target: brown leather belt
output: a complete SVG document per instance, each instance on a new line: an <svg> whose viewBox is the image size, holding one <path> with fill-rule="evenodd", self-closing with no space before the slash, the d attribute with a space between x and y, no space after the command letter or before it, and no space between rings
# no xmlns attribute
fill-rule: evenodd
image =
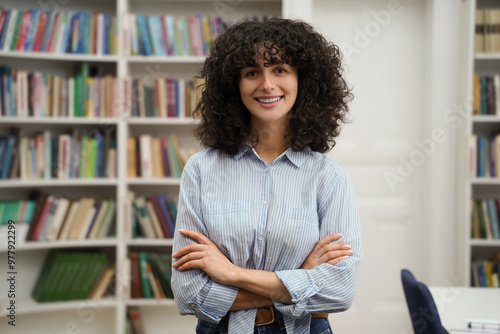
<svg viewBox="0 0 500 334"><path fill-rule="evenodd" d="M274 306L270 306L270 307L261 308L257 309L257 314L255 320L255 326L257 327L264 326L272 324L278 320L277 311ZM313 318L327 318L329 314L311 314L312 319ZM228 321L229 319L229 312L227 315L222 318L222 320Z"/></svg>

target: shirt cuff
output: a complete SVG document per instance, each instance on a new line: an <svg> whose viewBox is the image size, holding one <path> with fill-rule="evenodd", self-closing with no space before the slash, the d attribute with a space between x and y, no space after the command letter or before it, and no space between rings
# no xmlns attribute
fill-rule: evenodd
<svg viewBox="0 0 500 334"><path fill-rule="evenodd" d="M285 286L291 295L293 304L285 304L275 301L274 303L277 310L284 314L294 317L302 317L310 313L307 310L308 299L318 293L323 287L323 283L320 279L316 279L310 275L307 270L302 269L297 270L291 270L277 271L276 274L281 281Z"/></svg>
<svg viewBox="0 0 500 334"><path fill-rule="evenodd" d="M226 315L236 298L239 288L232 286L222 285L213 281L211 286L202 304L198 306L194 302L189 306L198 310L195 310L198 317L205 320L219 322L222 317Z"/></svg>

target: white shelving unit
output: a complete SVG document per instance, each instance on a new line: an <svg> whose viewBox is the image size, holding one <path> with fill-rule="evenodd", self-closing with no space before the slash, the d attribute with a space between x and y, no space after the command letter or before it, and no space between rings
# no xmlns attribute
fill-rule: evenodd
<svg viewBox="0 0 500 334"><path fill-rule="evenodd" d="M177 199L180 182L180 178L127 178L127 138L145 133L160 136L167 136L171 133L176 133L183 147L200 148L190 131L195 121L185 118L171 119L132 118L120 113L120 118L20 118L0 117L0 134L7 133L11 127L21 127L27 136L45 129L62 132L75 127L89 129L105 125L115 127L117 147L117 179L21 180L0 180L0 200L26 199L30 191L37 189L51 194L73 198L91 196L98 199L112 198L117 202L115 237L98 240L60 241L48 243L16 241L16 267L18 280L16 284L16 313L18 317L15 328L7 325L7 308L9 301L6 297L7 283L2 275L0 282L0 333L28 333L57 333L80 329L83 333L124 334L125 330L126 307L139 306L146 333L192 333L196 322L195 317L181 317L178 313L173 300L135 300L126 295L126 285L130 283L130 273L125 271L123 263L131 251L156 251L171 253L172 239L126 239L124 232L124 208L127 192L131 190L138 196L162 193L172 199ZM82 301L38 303L29 297L46 258L52 249L90 248L103 250L116 265L116 287L114 297L96 301ZM310 2L299 3L295 0L245 0L241 1L175 0L151 1L131 0L110 0L100 1L77 0L55 2L56 6L50 10L99 11L116 16L119 20L124 13L151 15L163 14L186 15L201 13L222 17L229 22L250 15L289 16L305 7L310 6ZM29 71L39 70L48 73L69 76L75 73L74 66L82 62L101 65L117 77L142 77L146 75L164 75L175 78L189 79L197 72L204 59L199 57L153 57L117 55L103 56L43 53L0 52L0 65L8 65ZM7 0L2 3L3 8L25 10L33 8L48 10L37 0ZM7 246L0 237L0 269L7 261ZM119 32L118 49L121 50L121 32Z"/></svg>
<svg viewBox="0 0 500 334"><path fill-rule="evenodd" d="M492 137L495 132L500 132L500 117L496 115L473 115L472 107L473 87L473 78L475 74L500 74L500 53L474 53L475 25L475 18L476 8L500 8L498 2L487 0L471 0L462 2L461 14L462 30L461 29L462 71L459 76L463 79L459 87L460 101L465 101L467 112L465 116L465 126L462 127L463 139L459 146L461 158L459 164L458 183L464 186L459 195L458 202L460 226L457 232L459 239L457 252L458 266L458 277L461 283L467 286L473 286L472 273L472 260L479 255L488 259L491 255L500 253L500 240L473 239L471 235L471 217L472 213L470 199L493 198L500 198L500 178L493 178L471 177L467 175L467 140L473 133Z"/></svg>

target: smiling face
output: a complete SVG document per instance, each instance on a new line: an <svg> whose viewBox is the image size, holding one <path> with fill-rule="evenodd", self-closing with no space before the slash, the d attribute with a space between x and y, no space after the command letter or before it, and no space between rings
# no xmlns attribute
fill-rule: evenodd
<svg viewBox="0 0 500 334"><path fill-rule="evenodd" d="M254 65L250 67L246 67L242 69L239 83L239 88L242 101L251 114L251 125L254 130L259 128L271 126L275 124L283 125L288 123L286 116L293 106L297 98L298 86L298 75L295 68L285 63L279 64L269 64L259 56Z"/></svg>

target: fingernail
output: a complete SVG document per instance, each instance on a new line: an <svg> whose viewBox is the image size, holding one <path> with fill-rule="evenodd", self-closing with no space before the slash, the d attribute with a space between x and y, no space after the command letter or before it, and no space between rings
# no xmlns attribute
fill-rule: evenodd
<svg viewBox="0 0 500 334"><path fill-rule="evenodd" d="M349 250L345 253L352 255L353 253L353 251L351 250Z"/></svg>
<svg viewBox="0 0 500 334"><path fill-rule="evenodd" d="M175 257L177 254L177 252L174 252L172 255L172 257Z"/></svg>
<svg viewBox="0 0 500 334"><path fill-rule="evenodd" d="M336 232L335 237L340 237L343 235L339 233L337 233Z"/></svg>
<svg viewBox="0 0 500 334"><path fill-rule="evenodd" d="M350 249L351 247L351 245L347 244L345 244L344 247L344 249Z"/></svg>
<svg viewBox="0 0 500 334"><path fill-rule="evenodd" d="M349 256L345 256L341 259L344 260L345 260L349 258Z"/></svg>
<svg viewBox="0 0 500 334"><path fill-rule="evenodd" d="M178 231L180 232L184 232L186 230L184 229L179 229Z"/></svg>

